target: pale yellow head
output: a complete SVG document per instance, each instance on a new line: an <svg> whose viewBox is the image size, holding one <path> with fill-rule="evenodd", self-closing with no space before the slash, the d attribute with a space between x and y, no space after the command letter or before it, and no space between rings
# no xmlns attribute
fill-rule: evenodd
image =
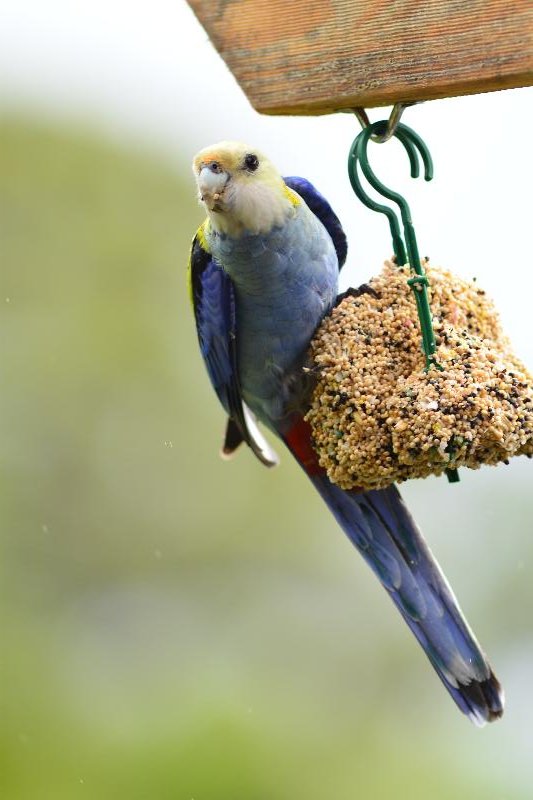
<svg viewBox="0 0 533 800"><path fill-rule="evenodd" d="M199 198L204 205L215 230L236 237L246 233L266 233L275 226L283 224L288 215L294 213L295 201L275 166L258 150L242 143L225 141L203 149L194 157L193 168L199 192Z"/></svg>

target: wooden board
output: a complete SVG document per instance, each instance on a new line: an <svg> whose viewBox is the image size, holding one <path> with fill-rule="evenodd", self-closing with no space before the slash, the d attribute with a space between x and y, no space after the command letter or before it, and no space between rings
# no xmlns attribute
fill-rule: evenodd
<svg viewBox="0 0 533 800"><path fill-rule="evenodd" d="M533 0L187 0L254 107L264 114L322 114L357 106L374 107L400 101L421 100L533 85Z"/></svg>

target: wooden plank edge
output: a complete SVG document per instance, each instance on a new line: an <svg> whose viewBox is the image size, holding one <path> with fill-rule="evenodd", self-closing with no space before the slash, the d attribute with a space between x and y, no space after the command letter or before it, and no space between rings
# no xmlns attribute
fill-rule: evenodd
<svg viewBox="0 0 533 800"><path fill-rule="evenodd" d="M356 107L374 108L392 105L397 102L416 102L485 93L533 86L533 72L528 71L508 76L498 76L493 79L487 79L482 82L478 79L470 81L443 83L437 87L427 87L413 86L410 90L403 87L401 94L393 87L386 89L371 89L339 98L330 106L321 101L307 103L303 102L296 106L280 103L273 106L263 106L250 101L255 110L263 114L273 116L283 115L296 116L315 116L341 112L347 112Z"/></svg>

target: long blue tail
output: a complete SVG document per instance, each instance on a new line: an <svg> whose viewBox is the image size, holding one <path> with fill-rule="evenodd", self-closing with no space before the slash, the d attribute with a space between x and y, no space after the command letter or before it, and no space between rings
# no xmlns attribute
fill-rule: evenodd
<svg viewBox="0 0 533 800"><path fill-rule="evenodd" d="M307 473L349 538L378 577L421 645L440 678L458 706L475 724L481 725L499 718L503 712L504 700L503 691L468 625L446 580L394 485L384 490L361 493L343 490L330 482L325 474L311 474Z"/></svg>

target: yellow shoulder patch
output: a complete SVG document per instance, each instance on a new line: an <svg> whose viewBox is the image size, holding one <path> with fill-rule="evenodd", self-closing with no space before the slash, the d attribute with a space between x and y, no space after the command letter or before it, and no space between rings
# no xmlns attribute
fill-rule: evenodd
<svg viewBox="0 0 533 800"><path fill-rule="evenodd" d="M209 226L209 220L206 218L202 224L198 229L196 233L196 237L199 241L200 245L206 252L210 252L209 249L206 238L206 233Z"/></svg>
<svg viewBox="0 0 533 800"><path fill-rule="evenodd" d="M207 218L198 229L193 239L191 246L187 271L187 285L190 302L194 307L192 280L192 258L194 243L197 239L203 251L210 253L206 237L206 232L209 225L209 221Z"/></svg>
<svg viewBox="0 0 533 800"><path fill-rule="evenodd" d="M284 185L284 194L290 201L294 207L298 207L302 202L300 196L285 184Z"/></svg>

